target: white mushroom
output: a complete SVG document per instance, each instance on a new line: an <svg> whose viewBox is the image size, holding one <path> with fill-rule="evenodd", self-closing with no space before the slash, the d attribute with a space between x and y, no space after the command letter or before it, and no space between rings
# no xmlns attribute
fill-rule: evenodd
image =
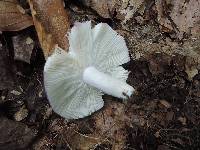
<svg viewBox="0 0 200 150"><path fill-rule="evenodd" d="M57 47L54 52L47 60L44 69L44 82L47 96L52 107L55 112L67 119L76 119L85 117L98 110L103 107L104 103L102 98L103 92L118 98L126 99L132 95L134 91L134 88L126 83L126 80L128 76L128 72L124 68L120 66L130 60L127 47L123 37L119 35L107 24L101 23L92 28L91 27L91 22L86 22L82 23L76 23L69 34L69 53Z"/></svg>

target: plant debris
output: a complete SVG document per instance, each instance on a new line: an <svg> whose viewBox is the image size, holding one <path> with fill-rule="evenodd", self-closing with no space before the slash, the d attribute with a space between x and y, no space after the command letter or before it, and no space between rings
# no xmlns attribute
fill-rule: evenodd
<svg viewBox="0 0 200 150"><path fill-rule="evenodd" d="M50 0L52 1L45 0L41 1L33 0L29 0L29 2L31 9L34 23L38 36L45 58L50 55L53 51L56 45L60 46L62 48L67 51L69 46L68 43L67 36L66 36L70 26L69 18L68 13L64 8L64 6L62 0Z"/></svg>
<svg viewBox="0 0 200 150"><path fill-rule="evenodd" d="M163 27L168 28L169 31L173 31L172 30L176 32L179 39L182 39L184 33L189 34L191 34L191 30L193 35L195 35L194 30L198 31L200 20L200 2L195 0L185 1L184 2L180 0L175 1L157 0L156 1L156 5L158 13L158 21Z"/></svg>
<svg viewBox="0 0 200 150"><path fill-rule="evenodd" d="M62 26L65 30L61 35L57 29L51 22L51 15L47 15L49 5L44 5L46 1L38 1L34 4L32 0L28 2L20 0L18 4L24 8L18 11L32 13L37 33L37 35L34 28L28 28L19 32L0 32L0 111L1 115L0 120L0 132L2 135L0 139L0 149L42 149L46 150L53 149L81 149L110 150L121 149L128 150L133 149L137 150L146 149L164 150L177 149L198 149L200 144L200 50L199 1L192 0L188 1L152 0L148 1L138 0L131 0L101 1L103 2L80 0L76 1L68 0L64 1L65 6L61 3L56 4L56 8L68 13L70 17L70 24L90 20L94 26L100 22L108 23L114 29L123 36L130 51L131 61L123 65L124 68L130 71L127 82L132 86L137 89L138 94L132 97L127 101L121 101L108 95L104 95L105 105L102 109L87 118L76 120L67 121L55 113L49 105L45 92L43 84L43 69L45 61L43 51L46 57L50 55L49 50L50 45L60 44L56 42L51 43L53 38L59 39L58 35L64 36L69 28L69 21L66 29L66 25ZM28 57L20 57L20 60L16 58L13 38L19 38L22 34L26 37L32 37L19 44L20 52L25 53L29 50ZM34 48L25 46L22 44L34 44ZM48 44L45 49L42 40L46 41ZM54 9L48 13L51 14L56 10ZM11 91L17 91L21 94L14 93ZM25 34L27 30L32 34ZM43 37L51 37L47 40ZM32 5L30 10L28 4ZM81 2L86 2L83 6ZM18 28L18 24L14 28ZM42 29L42 33L38 28Z"/></svg>
<svg viewBox="0 0 200 150"><path fill-rule="evenodd" d="M27 14L25 10L21 7L17 0L8 0L4 1L0 1L0 31L18 31L26 28L32 25L33 25L32 17Z"/></svg>

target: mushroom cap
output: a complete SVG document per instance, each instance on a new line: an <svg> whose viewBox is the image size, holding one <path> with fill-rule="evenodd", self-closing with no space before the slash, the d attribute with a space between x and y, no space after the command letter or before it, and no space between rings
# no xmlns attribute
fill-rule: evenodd
<svg viewBox="0 0 200 150"><path fill-rule="evenodd" d="M91 29L91 21L81 23L76 23L69 34L69 43L70 45L68 53L60 48L56 46L54 53L48 58L44 67L44 82L45 88L49 102L55 112L67 119L76 119L85 117L98 110L102 108L104 104L102 97L103 93L99 90L83 82L83 77L82 77L84 69L90 66L92 66L102 72L110 75L116 78L125 82L128 76L128 72L124 68L120 66L130 60L127 47L123 37L117 34L109 25L102 23L98 24Z"/></svg>

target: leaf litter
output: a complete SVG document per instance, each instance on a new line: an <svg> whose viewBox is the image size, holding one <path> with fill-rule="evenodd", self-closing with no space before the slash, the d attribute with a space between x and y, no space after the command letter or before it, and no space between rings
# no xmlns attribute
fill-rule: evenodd
<svg viewBox="0 0 200 150"><path fill-rule="evenodd" d="M34 149L49 149L53 148L62 149L145 149L177 149L198 148L200 139L199 136L199 115L200 117L199 104L200 79L199 70L199 36L192 34L188 34L191 28L191 33L198 29L198 23L196 24L198 17L191 21L187 12L187 8L192 4L194 5L195 1L191 1L184 4L186 8L182 15L186 17L186 23L182 28L178 28L179 24L175 21L176 17L172 17L176 12L178 7L183 5L180 0L176 2L170 1L163 3L170 7L170 2L174 4L171 12L165 12L163 4L158 7L160 0L155 3L148 3L139 1L142 5L141 10L136 6L130 1L118 1L129 9L136 9L129 19L125 19L127 14L120 13L118 8L115 15L103 16L109 19L103 19L99 16L102 10L98 10L95 3L86 4L92 8L86 10L72 2L68 4L72 24L76 21L91 20L94 24L101 20L108 23L116 29L120 34L124 36L133 59L123 67L131 71L129 75L128 82L137 89L139 94L134 96L126 103L114 101L112 97L105 95L104 99L106 103L105 107L91 116L81 120L67 121L57 115L51 111L48 101L44 93L42 81L42 68L39 63L44 63L44 58L40 46L33 50L34 55L27 67L31 68L28 74L21 74L22 82L14 83L19 85L25 82L29 84L21 85L25 90L17 100L24 101L16 106L17 96L10 100L7 90L1 90L0 93L4 98L3 104L9 101L9 105L3 105L8 107L10 115L4 115L8 117L12 116L23 108L28 109L28 115L19 122L37 131L36 139L31 142L30 147ZM166 24L159 20L161 16L166 20L170 21L169 28ZM116 5L107 12L111 13L116 12L112 9L120 7ZM91 9L96 10L99 14L97 16ZM187 25L189 19L192 23ZM84 15L79 15L81 10ZM17 110L12 110L15 105ZM198 9L194 8L193 10L198 12ZM29 141L24 142L25 146Z"/></svg>

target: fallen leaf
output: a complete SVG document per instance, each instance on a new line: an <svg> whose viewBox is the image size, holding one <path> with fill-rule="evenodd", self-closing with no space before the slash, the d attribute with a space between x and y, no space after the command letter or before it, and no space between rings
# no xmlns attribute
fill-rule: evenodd
<svg viewBox="0 0 200 150"><path fill-rule="evenodd" d="M32 17L25 13L25 11L19 4L17 0L7 0L5 1L0 1L0 31L18 31L26 28L32 25L33 25L32 18Z"/></svg>
<svg viewBox="0 0 200 150"><path fill-rule="evenodd" d="M194 0L186 1L178 0L174 1L156 0L156 6L158 14L158 22L163 26L169 29L170 31L173 30L177 33L178 38L181 39L183 38L183 33L190 33L192 29L193 34L194 34L194 31L193 30L198 31L200 26L198 25L200 21L200 1ZM195 27L195 29L192 28Z"/></svg>
<svg viewBox="0 0 200 150"><path fill-rule="evenodd" d="M29 0L29 2L33 18L34 23L38 36L44 54L46 59L52 53L56 45L57 45L65 50L68 50L69 44L68 46L68 41L66 35L70 27L69 18L68 19L68 14L64 8L63 1L61 0L50 0L52 1L46 0Z"/></svg>
<svg viewBox="0 0 200 150"><path fill-rule="evenodd" d="M80 120L75 121L72 123L65 121L62 119L58 119L53 121L49 127L49 131L59 133L72 149L79 149L83 150L94 149L101 145L112 145L112 149L115 150L113 149L119 150L124 148L126 143L126 139L128 135L126 128L126 127L131 125L131 119L132 115L133 114L125 112L127 107L123 104L118 102L112 101L110 101L105 104L105 106L102 110L97 112L91 116L87 118ZM109 100L106 97L107 101ZM143 123L141 120L141 124ZM36 145L40 145L39 143Z"/></svg>
<svg viewBox="0 0 200 150"><path fill-rule="evenodd" d="M194 0L187 1L183 2L182 0L177 0L175 1L171 1L173 2L172 5L174 6L170 15L170 16L178 28L181 33L183 32L188 33L190 29L194 27L194 25L198 24L200 20L200 1Z"/></svg>
<svg viewBox="0 0 200 150"><path fill-rule="evenodd" d="M133 114L130 112L126 112L127 106L121 103L113 101L108 101L108 99L106 99L107 102L101 112L97 113L94 115L92 117L95 123L95 127L96 137L108 139L110 140L109 142L113 145L112 149L117 149L115 150L122 149L125 145L126 139L128 135L126 130L125 130L127 126L130 126L132 118L131 118ZM140 124L142 124L144 123L140 120L139 119Z"/></svg>
<svg viewBox="0 0 200 150"><path fill-rule="evenodd" d="M74 123L69 123L63 119L56 119L50 124L49 129L49 131L59 134L64 140L71 149L79 149L86 150L91 148L99 142L101 141L101 139L92 135L88 134L83 134L81 133L78 125ZM50 139L48 135L47 135L45 139L46 142L43 142L42 140L35 144L34 147L40 147L39 149L45 145ZM81 128L82 128L81 124L80 127ZM81 122L82 121L78 122L81 123Z"/></svg>

